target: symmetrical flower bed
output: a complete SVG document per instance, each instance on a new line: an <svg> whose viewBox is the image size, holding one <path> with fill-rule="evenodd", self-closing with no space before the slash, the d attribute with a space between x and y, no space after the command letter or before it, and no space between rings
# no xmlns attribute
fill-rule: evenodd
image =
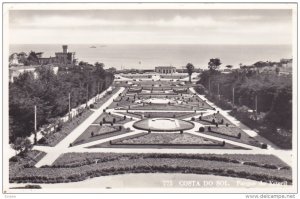
<svg viewBox="0 0 300 199"><path fill-rule="evenodd" d="M206 115L201 117L201 121L199 117L195 119L197 120L196 121L204 125L209 125L218 123L219 125L223 125L227 124L232 126L232 123L228 120L221 114L219 113L214 113L216 114Z"/></svg>
<svg viewBox="0 0 300 199"><path fill-rule="evenodd" d="M258 142L258 141L251 137L240 129L241 128L231 126L227 127L223 125L222 126L215 127L217 126L210 126L211 131L208 130L209 127L207 126L203 127L205 128L205 131L204 132L200 132L202 133L215 136L218 137L231 140L238 142L243 143L254 146L259 147L263 146L262 145L262 143Z"/></svg>
<svg viewBox="0 0 300 199"><path fill-rule="evenodd" d="M117 115L111 114L104 112L106 113L102 113L93 123L94 124L100 124L100 121L102 124L109 123L123 124L125 123L129 121L130 121L128 117L122 117Z"/></svg>
<svg viewBox="0 0 300 199"><path fill-rule="evenodd" d="M211 140L210 140L197 136L192 135L187 133L182 134L176 133L151 133L142 136L128 139L125 139L118 141L112 143L116 144L184 144L188 145L189 144L210 145L218 145L222 144Z"/></svg>
<svg viewBox="0 0 300 199"><path fill-rule="evenodd" d="M102 139L118 135L129 132L121 126L108 126L102 125L104 126L100 126L92 125L94 126L90 126L71 144L76 145L86 143L93 141Z"/></svg>

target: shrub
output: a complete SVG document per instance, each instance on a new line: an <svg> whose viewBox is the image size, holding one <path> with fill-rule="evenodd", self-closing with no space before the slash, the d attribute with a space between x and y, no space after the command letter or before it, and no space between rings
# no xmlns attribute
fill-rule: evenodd
<svg viewBox="0 0 300 199"><path fill-rule="evenodd" d="M228 125L230 124L226 123L226 127L230 126Z"/></svg>
<svg viewBox="0 0 300 199"><path fill-rule="evenodd" d="M74 145L71 143L70 142L69 147L72 147Z"/></svg>
<svg viewBox="0 0 300 199"><path fill-rule="evenodd" d="M224 119L221 119L221 122L219 123L223 124L224 123Z"/></svg>
<svg viewBox="0 0 300 199"><path fill-rule="evenodd" d="M18 162L19 161L19 157L18 156L14 156L10 158L9 161L12 162Z"/></svg>
<svg viewBox="0 0 300 199"><path fill-rule="evenodd" d="M27 185L26 184L25 189L41 189L41 186L39 185Z"/></svg>
<svg viewBox="0 0 300 199"><path fill-rule="evenodd" d="M104 123L100 122L100 126L102 126L102 124Z"/></svg>
<svg viewBox="0 0 300 199"><path fill-rule="evenodd" d="M116 123L116 118L113 118L113 123Z"/></svg>
<svg viewBox="0 0 300 199"><path fill-rule="evenodd" d="M94 108L94 104L90 104L89 108L90 106L90 108Z"/></svg>
<svg viewBox="0 0 300 199"><path fill-rule="evenodd" d="M180 134L183 134L183 130L180 130Z"/></svg>
<svg viewBox="0 0 300 199"><path fill-rule="evenodd" d="M195 118L193 117L192 116L191 121L195 121Z"/></svg>
<svg viewBox="0 0 300 199"><path fill-rule="evenodd" d="M46 144L47 142L46 138L44 137L42 137L39 141L38 139L38 144Z"/></svg>
<svg viewBox="0 0 300 199"><path fill-rule="evenodd" d="M205 130L205 128L204 127L200 127L199 130L199 132L204 132Z"/></svg>
<svg viewBox="0 0 300 199"><path fill-rule="evenodd" d="M122 129L122 126L119 126L119 131L123 130Z"/></svg>
<svg viewBox="0 0 300 199"><path fill-rule="evenodd" d="M222 146L225 146L225 141L223 141L222 144Z"/></svg>
<svg viewBox="0 0 300 199"><path fill-rule="evenodd" d="M267 144L263 143L261 146L262 149L267 149L268 148Z"/></svg>
<svg viewBox="0 0 300 199"><path fill-rule="evenodd" d="M218 123L214 124L217 126L215 127L218 127Z"/></svg>
<svg viewBox="0 0 300 199"><path fill-rule="evenodd" d="M124 115L123 119L126 120L126 116Z"/></svg>
<svg viewBox="0 0 300 199"><path fill-rule="evenodd" d="M212 124L215 124L215 119L212 119Z"/></svg>
<svg viewBox="0 0 300 199"><path fill-rule="evenodd" d="M92 131L91 133L91 137L94 137L94 132Z"/></svg>
<svg viewBox="0 0 300 199"><path fill-rule="evenodd" d="M239 132L237 137L240 139L241 137L241 132L240 134Z"/></svg>
<svg viewBox="0 0 300 199"><path fill-rule="evenodd" d="M210 133L211 131L211 127L209 125L208 130Z"/></svg>
<svg viewBox="0 0 300 199"><path fill-rule="evenodd" d="M203 120L202 119L202 116L199 116L199 121Z"/></svg>

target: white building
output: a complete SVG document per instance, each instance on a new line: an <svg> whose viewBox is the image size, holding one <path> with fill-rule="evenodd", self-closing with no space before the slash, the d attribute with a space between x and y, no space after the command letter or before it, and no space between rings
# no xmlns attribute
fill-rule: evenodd
<svg viewBox="0 0 300 199"><path fill-rule="evenodd" d="M165 74L169 74L176 73L176 68L172 66L159 66L155 67L155 72Z"/></svg>

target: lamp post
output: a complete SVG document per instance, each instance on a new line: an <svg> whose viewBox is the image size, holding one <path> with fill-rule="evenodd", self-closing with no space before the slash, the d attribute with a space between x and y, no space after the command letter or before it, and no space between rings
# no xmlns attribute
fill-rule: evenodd
<svg viewBox="0 0 300 199"><path fill-rule="evenodd" d="M88 83L87 86L87 94L86 107L88 107L89 94L88 87Z"/></svg>
<svg viewBox="0 0 300 199"><path fill-rule="evenodd" d="M235 88L233 86L232 93L232 98L233 106L235 102L234 103L235 99L234 101L235 93Z"/></svg>
<svg viewBox="0 0 300 199"><path fill-rule="evenodd" d="M218 82L218 97L220 101L220 84Z"/></svg>
<svg viewBox="0 0 300 199"><path fill-rule="evenodd" d="M210 89L211 91L210 86L210 76L209 78L208 85L209 89L209 93L210 93Z"/></svg>

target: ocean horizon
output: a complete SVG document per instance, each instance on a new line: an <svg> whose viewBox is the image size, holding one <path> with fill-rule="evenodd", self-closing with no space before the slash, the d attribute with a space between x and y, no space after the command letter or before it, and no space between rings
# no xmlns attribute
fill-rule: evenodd
<svg viewBox="0 0 300 199"><path fill-rule="evenodd" d="M101 62L105 64L106 68L114 67L118 69L152 69L156 66L167 66L172 65L179 69L183 68L187 63L191 63L197 68L206 69L210 58L220 58L222 64L220 68L225 68L226 65L233 65L236 69L240 63L247 65L253 64L258 61L278 61L283 58L292 58L292 45L220 45L186 44L68 44L68 48L69 52L75 52L75 57L80 61L84 61L93 64L96 62ZM9 54L22 52L29 53L30 51L43 52L43 57L54 57L56 52L62 52L62 44L11 44L9 47Z"/></svg>

